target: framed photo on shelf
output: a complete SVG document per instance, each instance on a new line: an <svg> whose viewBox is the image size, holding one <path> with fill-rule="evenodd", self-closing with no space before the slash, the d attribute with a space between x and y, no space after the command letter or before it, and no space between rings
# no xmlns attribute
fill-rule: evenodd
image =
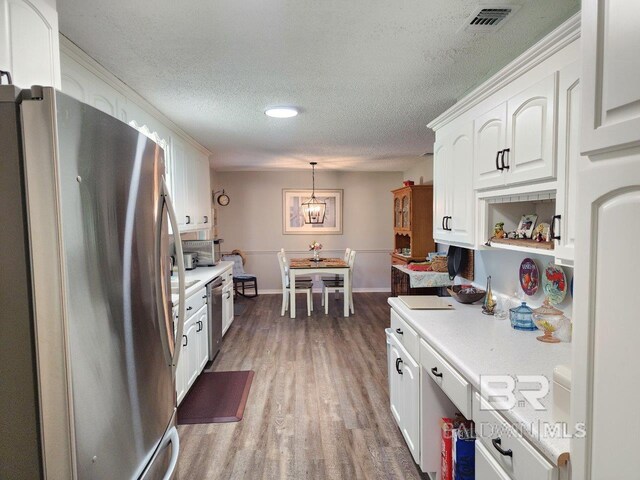
<svg viewBox="0 0 640 480"><path fill-rule="evenodd" d="M302 204L310 199L312 192L311 190L298 189L283 189L283 234L308 234L312 235L327 234L342 235L342 221L343 189L329 190L315 190L315 196L318 200L326 203L326 210L324 224L305 224L302 208Z"/></svg>
<svg viewBox="0 0 640 480"><path fill-rule="evenodd" d="M520 220L519 224L515 232L522 238L531 238L536 225L537 219L538 218L537 214L531 214L527 215L523 215Z"/></svg>

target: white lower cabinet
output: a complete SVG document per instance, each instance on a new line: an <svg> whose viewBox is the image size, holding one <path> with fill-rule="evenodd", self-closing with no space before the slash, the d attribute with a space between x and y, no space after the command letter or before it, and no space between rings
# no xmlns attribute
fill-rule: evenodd
<svg viewBox="0 0 640 480"><path fill-rule="evenodd" d="M420 376L419 365L408 353L393 334L387 336L390 343L388 360L390 376L390 405L392 413L411 452L415 462L420 464Z"/></svg>
<svg viewBox="0 0 640 480"><path fill-rule="evenodd" d="M222 333L224 336L234 320L234 298L233 283L230 271L223 281L222 300L222 310L223 314L222 321Z"/></svg>
<svg viewBox="0 0 640 480"><path fill-rule="evenodd" d="M182 348L177 365L175 383L178 405L182 401L208 361L208 306L206 302L206 290L203 289L187 299L186 303L187 315L181 340Z"/></svg>

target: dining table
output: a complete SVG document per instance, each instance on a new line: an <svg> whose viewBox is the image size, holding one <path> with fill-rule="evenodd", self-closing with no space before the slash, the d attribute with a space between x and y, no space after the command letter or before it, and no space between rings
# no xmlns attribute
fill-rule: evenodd
<svg viewBox="0 0 640 480"><path fill-rule="evenodd" d="M290 285L295 285L295 280L296 276L319 274L327 274L342 275L344 283L344 292L343 296L344 306L344 316L348 318L350 306L349 303L351 286L350 269L348 263L340 258L322 258L315 260L312 258L295 258L290 260L289 269L289 277ZM296 309L295 299L296 301L295 288L290 288L290 317L295 319Z"/></svg>

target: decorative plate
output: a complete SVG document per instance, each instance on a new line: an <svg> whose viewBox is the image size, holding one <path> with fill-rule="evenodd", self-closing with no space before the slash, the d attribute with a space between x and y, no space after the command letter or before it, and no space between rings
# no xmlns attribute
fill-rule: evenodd
<svg viewBox="0 0 640 480"><path fill-rule="evenodd" d="M556 305L561 303L564 299L566 295L568 286L565 274L562 268L556 265L552 262L550 262L545 269L542 280L543 291L549 299L550 303Z"/></svg>
<svg viewBox="0 0 640 480"><path fill-rule="evenodd" d="M519 273L520 285L525 294L532 297L537 291L539 286L539 270L533 259L525 258L522 262L519 269Z"/></svg>

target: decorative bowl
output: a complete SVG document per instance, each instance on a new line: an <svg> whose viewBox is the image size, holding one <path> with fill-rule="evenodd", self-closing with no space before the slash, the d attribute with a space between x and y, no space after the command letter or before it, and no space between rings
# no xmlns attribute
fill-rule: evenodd
<svg viewBox="0 0 640 480"><path fill-rule="evenodd" d="M517 330L531 331L535 331L537 328L533 321L532 314L532 309L525 304L527 303L523 301L520 306L513 308L509 309L510 315L511 327Z"/></svg>
<svg viewBox="0 0 640 480"><path fill-rule="evenodd" d="M460 303L465 304L470 304L480 300L486 295L486 291L469 285L455 285L447 288L447 290L454 299Z"/></svg>
<svg viewBox="0 0 640 480"><path fill-rule="evenodd" d="M403 181L403 184L406 188L406 186L410 186L414 185L414 181L410 180L405 180L407 181Z"/></svg>
<svg viewBox="0 0 640 480"><path fill-rule="evenodd" d="M535 324L540 330L544 331L544 335L536 338L540 341L547 343L560 343L559 339L553 336L554 332L560 328L566 319L562 311L552 306L549 298L546 298L542 306L534 310L533 309L532 317Z"/></svg>

